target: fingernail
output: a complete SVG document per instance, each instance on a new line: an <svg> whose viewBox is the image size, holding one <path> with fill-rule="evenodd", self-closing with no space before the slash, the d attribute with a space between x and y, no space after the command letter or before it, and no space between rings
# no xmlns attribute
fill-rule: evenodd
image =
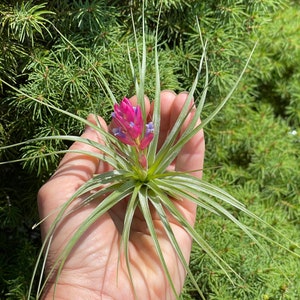
<svg viewBox="0 0 300 300"><path fill-rule="evenodd" d="M164 89L166 90L162 90L161 93L170 93L174 95L178 95L172 90Z"/></svg>

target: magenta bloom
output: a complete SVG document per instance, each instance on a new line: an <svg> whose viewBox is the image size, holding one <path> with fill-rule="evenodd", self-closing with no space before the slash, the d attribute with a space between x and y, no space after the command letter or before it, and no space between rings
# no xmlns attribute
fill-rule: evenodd
<svg viewBox="0 0 300 300"><path fill-rule="evenodd" d="M112 114L112 131L113 135L117 137L120 141L124 143L132 146L136 146L142 150L146 148L153 139L153 134L154 128L152 122L145 125L143 120L140 106L134 107L127 98L124 98L119 105L117 104L114 105L114 111Z"/></svg>
<svg viewBox="0 0 300 300"><path fill-rule="evenodd" d="M154 136L153 131L154 133L154 127L152 122L150 122L145 125L146 127L145 133L143 138L140 143L140 149L144 149L149 145L152 140Z"/></svg>

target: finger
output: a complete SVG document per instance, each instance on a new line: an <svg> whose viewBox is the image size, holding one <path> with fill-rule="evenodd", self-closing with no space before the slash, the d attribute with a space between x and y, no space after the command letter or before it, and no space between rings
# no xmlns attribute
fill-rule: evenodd
<svg viewBox="0 0 300 300"><path fill-rule="evenodd" d="M166 138L169 134L178 120L178 118L180 115L189 95L188 92L181 92L181 93L177 95L175 93L169 104L169 108L168 106L166 110L165 108L165 114L162 118L165 125L164 131L161 138L161 142L163 143ZM182 126L183 128L182 124L175 138L175 142L177 141L179 137L182 132ZM170 165L168 168L170 170L174 170L175 166L176 158L175 159ZM193 104L193 100L189 106L191 107ZM183 125L187 124L186 120Z"/></svg>
<svg viewBox="0 0 300 300"><path fill-rule="evenodd" d="M176 170L185 172L198 171L192 174L197 177L201 177L202 173L204 154L204 142L203 131L201 130L188 141L184 146L180 152L176 160ZM188 92L183 92L178 94L174 100L171 108L170 121L170 128L172 128L176 122L188 98ZM184 121L180 131L180 136L187 129L190 123L194 117L195 111L193 98L189 104L190 111ZM200 120L198 120L195 126L197 126L200 124Z"/></svg>
<svg viewBox="0 0 300 300"><path fill-rule="evenodd" d="M99 160L91 155L79 153L74 153L68 152L63 158L57 170L51 178L39 191L38 196L39 205L44 208L45 211L51 211L66 201L66 199L70 198L81 185L92 177L95 173L99 171ZM88 126L87 127L81 137L87 139L103 144L104 142L99 132ZM91 153L101 153L98 149L88 144L80 142L75 142L70 148L70 150L81 151L86 151ZM100 125L104 130L108 130L105 121L101 118L99 118ZM91 122L96 123L95 118L91 115L87 118ZM43 202L47 202L45 206Z"/></svg>
<svg viewBox="0 0 300 300"><path fill-rule="evenodd" d="M91 145L81 142L75 142L70 148L70 150L79 152L81 151L90 152L92 155L77 153L67 153L61 161L58 169L55 173L53 177L64 176L70 176L75 178L73 179L80 179L84 182L91 178L98 170L99 162L98 158L93 157L93 154L97 154L101 152L96 148ZM94 141L100 144L104 145L103 139L101 135L98 131L94 129L87 125L84 132L81 136L82 138ZM107 126L105 121L100 117L99 117L97 122L94 115L88 115L88 121L98 125L107 132Z"/></svg>
<svg viewBox="0 0 300 300"><path fill-rule="evenodd" d="M198 178L202 178L202 172L204 161L205 145L204 134L202 129L194 135L183 147L179 153L176 159L175 164L175 170L189 173L194 176ZM189 201L182 201L180 205L183 213L188 221L192 224L194 223L196 215L196 204ZM173 105L172 110L174 113L171 120L171 124L175 123L179 114L181 111L184 104L187 99L188 95L187 93L180 93L176 98ZM194 116L195 110L192 108L182 126L181 130L181 134L186 130L192 120ZM189 105L190 109L194 104L192 100ZM200 125L200 120L198 120L195 126Z"/></svg>
<svg viewBox="0 0 300 300"><path fill-rule="evenodd" d="M202 173L204 161L205 144L203 130L201 129L198 133L193 136L183 147L177 157L176 162L175 168L177 171L190 172L194 176L200 178L202 177ZM200 123L200 119L197 124L198 126Z"/></svg>
<svg viewBox="0 0 300 300"><path fill-rule="evenodd" d="M205 146L203 130L201 130L196 134L185 144L180 152L177 157L175 166L175 170L189 173L195 177L202 178L202 173L204 160ZM196 211L197 205L190 201L182 201L181 206L184 210L185 218L191 223L189 224L194 224L196 216Z"/></svg>
<svg viewBox="0 0 300 300"><path fill-rule="evenodd" d="M189 94L188 92L181 92L181 93L177 95L173 102L173 105L171 109L170 128L174 128L173 127L177 120L188 98ZM194 103L193 98L189 104L189 110L194 104ZM186 121L183 126L185 128L188 122Z"/></svg>

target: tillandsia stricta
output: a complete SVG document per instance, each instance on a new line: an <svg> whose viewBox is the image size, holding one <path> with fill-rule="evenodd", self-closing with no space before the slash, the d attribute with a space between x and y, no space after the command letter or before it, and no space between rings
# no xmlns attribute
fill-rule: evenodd
<svg viewBox="0 0 300 300"><path fill-rule="evenodd" d="M34 281L41 263L42 270L38 284L36 298L71 299L178 299L187 273L200 295L204 298L188 264L192 240L198 244L230 278L229 272L234 272L193 227L197 207L227 218L233 222L259 245L254 235L259 234L236 219L226 207L231 206L266 225L264 221L247 210L245 206L221 189L201 179L204 155L203 127L220 111L234 91L247 67L248 62L231 91L209 116L200 122L200 117L209 85L206 51L207 44L200 38L203 51L197 76L189 92L176 95L168 91L161 91L157 45L155 45L156 91L154 100L150 102L144 94L147 55L144 29L142 56L139 62L139 80L135 80L136 96L117 101L104 77L99 72L99 80L111 99L113 108L111 124L107 125L101 117L90 115L87 120L25 94L27 98L81 121L87 126L82 136L53 136L31 140L60 139L75 142L68 150L55 174L39 191L39 204L43 244L33 276ZM201 98L194 102L193 95L203 68L205 80ZM62 36L81 56L81 51ZM131 63L133 78L137 78L134 67ZM12 89L17 89L7 83Z"/></svg>
<svg viewBox="0 0 300 300"><path fill-rule="evenodd" d="M155 130L154 108L146 98L145 103L145 118L142 117L140 104L136 104L136 97L122 100L120 104L115 104L111 123L108 128L102 119L98 119L101 127L108 132L106 137L88 126L82 137L91 141L91 146L76 142L62 161L58 171L39 193L40 214L47 217L42 226L45 232L50 232L54 220L47 216L53 203L61 202L65 210L50 238L48 257L55 257L51 264L46 295L63 298L66 290L62 282L71 284L71 279L77 273L79 284L84 276L78 268L78 258L84 265L84 270L88 270L90 283L85 286L86 290L92 290L94 299L107 296L113 299L173 299L178 295L184 282L192 239L180 224L181 221L192 231L196 209L196 204L188 200L188 192L180 187L189 177L194 178L196 174L175 178L173 174L192 170L200 177L203 162L204 146L202 130L190 140L175 158L169 158L168 167L159 171L160 164L154 167L157 159L150 160L150 149L153 142L157 141L157 153L163 150L163 144L168 138L168 133L185 104L188 97L187 93L176 94L164 90L160 95L160 130ZM109 144L116 161L104 161L100 164L94 156L104 155L104 146ZM74 187L74 182L81 186L69 200L63 195L75 192L67 190ZM178 129L184 131L190 120L186 120ZM56 286L51 278L52 269L55 277L59 274ZM68 181L63 191L59 187L63 181ZM72 239L67 238L68 232L75 230ZM88 296L81 290L77 295L83 292L79 298L84 299ZM56 247L61 248L60 255L56 255ZM193 109L188 115L190 119L195 113ZM172 152L168 151L160 154L169 156ZM67 200L69 208L63 203ZM49 238L44 233L45 241ZM96 143L102 145L101 150ZM93 116L88 117L93 122ZM89 151L87 155L82 151Z"/></svg>

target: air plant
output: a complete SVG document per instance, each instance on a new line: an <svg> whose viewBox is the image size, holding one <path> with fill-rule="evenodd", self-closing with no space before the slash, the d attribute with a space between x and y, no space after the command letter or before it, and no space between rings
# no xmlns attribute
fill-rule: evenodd
<svg viewBox="0 0 300 300"><path fill-rule="evenodd" d="M172 229L169 219L170 215L211 258L230 277L228 271L233 272L238 276L212 248L201 234L197 232L181 213L176 204L184 198L201 208L231 220L254 241L259 245L255 235L262 235L243 224L226 209L228 205L237 209L269 227L262 219L247 210L245 206L222 189L194 176L193 173L202 170L192 170L188 172L169 170L168 166L172 163L186 143L201 130L219 112L229 99L236 88L248 65L250 57L246 63L239 78L229 93L206 119L199 121L204 105L209 84L208 66L206 57L207 43L199 36L200 44L203 49L203 54L199 64L199 70L176 122L163 143L159 146L160 112L160 83L158 49L157 43L155 47L156 85L155 98L152 103L153 109L151 120L147 120L144 96L144 89L146 74L146 53L145 30L143 26L143 42L142 57L139 57L139 72L137 76L128 50L137 96L137 104L133 105L126 97L119 103L115 98L105 79L99 72L99 79L106 92L110 96L113 108L111 125L108 132L99 121L95 123L24 94L28 98L74 118L91 127L102 136L104 144L81 137L73 136L57 136L38 138L24 142L29 143L37 140L58 139L84 143L98 149L97 153L78 150L79 153L92 156L110 165L111 169L101 174L96 174L84 184L55 212L56 216L49 231L46 235L38 258L31 285L37 275L39 265L42 265L36 298L40 298L47 283L50 278L57 282L68 257L83 235L98 219L117 205L123 201L126 205L126 211L122 227L121 238L119 242L120 252L124 253L128 275L135 291L135 279L132 274L129 249L131 226L137 211L141 213L147 226L154 248L175 298L179 296L167 266L166 259L161 248L152 216L151 210L155 210L164 231L178 258L200 295L204 299L196 280L189 268L188 263ZM87 218L83 221L59 255L48 273L44 275L44 270L52 240L60 225L68 216L77 210L94 202L102 199ZM200 99L193 102L194 93L197 87L198 79L204 70L205 82ZM182 129L191 111L194 113L183 133ZM61 37L82 55L84 55L63 36ZM69 152L77 150L67 150L61 152ZM4 83L16 90L14 86ZM81 198L79 204L75 199Z"/></svg>

